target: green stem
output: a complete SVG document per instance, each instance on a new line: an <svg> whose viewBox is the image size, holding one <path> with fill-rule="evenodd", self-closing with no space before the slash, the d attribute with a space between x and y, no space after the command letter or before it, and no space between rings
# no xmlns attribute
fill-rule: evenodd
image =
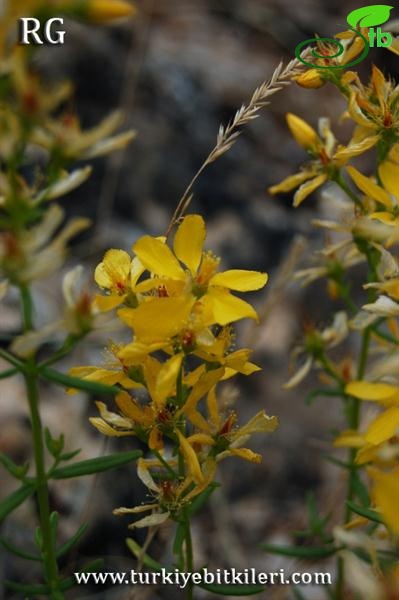
<svg viewBox="0 0 399 600"><path fill-rule="evenodd" d="M366 369L369 349L373 327L372 324L363 331L357 371L357 380L363 379ZM349 479L346 500L351 502L355 495L357 472L357 467L355 461L357 449L350 449L348 458L349 470ZM348 424L348 428L357 430L359 426L361 405L359 399L353 397L349 397ZM335 589L336 600L342 600L344 596L344 585L345 581L344 564L341 558L338 558L337 573L337 581ZM376 281L376 270L374 257L367 244L362 252L366 255L369 267L368 281ZM351 511L346 503L344 519L344 524L348 523L351 517ZM369 300L372 300L373 290L369 295Z"/></svg>
<svg viewBox="0 0 399 600"><path fill-rule="evenodd" d="M341 172L339 171L335 178L333 179L337 184L353 201L357 207L364 211L363 205L361 201L357 195L352 191L344 179Z"/></svg>
<svg viewBox="0 0 399 600"><path fill-rule="evenodd" d="M186 518L186 522L185 553L185 569L187 573L192 573L194 568L193 561L193 547L191 533L190 522L190 518L187 514ZM193 585L190 579L190 582L187 587L187 592L186 594L187 600L192 600L194 596L193 595Z"/></svg>
<svg viewBox="0 0 399 600"><path fill-rule="evenodd" d="M162 456L158 450L153 449L152 452L157 458L160 462L165 468L172 476L174 480L178 480L179 476L169 464Z"/></svg>
<svg viewBox="0 0 399 600"><path fill-rule="evenodd" d="M66 339L62 345L51 357L39 364L39 368L49 366L57 362L70 353L73 349L79 340L80 339L76 337L71 335L66 338Z"/></svg>
<svg viewBox="0 0 399 600"><path fill-rule="evenodd" d="M42 554L46 579L51 589L50 596L53 600L62 600L64 596L59 587L58 565L57 564L55 542L51 526L49 494L45 464L45 451L43 429L39 407L39 395L37 381L37 367L35 358L33 355L27 362L27 368L24 374L31 421L34 457L36 474L36 492L39 512L40 526L42 541ZM32 329L33 321L32 317L33 307L29 289L25 286L20 287L22 311L25 333Z"/></svg>

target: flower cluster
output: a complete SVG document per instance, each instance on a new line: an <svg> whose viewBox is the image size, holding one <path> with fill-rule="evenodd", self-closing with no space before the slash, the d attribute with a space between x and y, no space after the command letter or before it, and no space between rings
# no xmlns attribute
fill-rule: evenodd
<svg viewBox="0 0 399 600"><path fill-rule="evenodd" d="M0 36L1 51L6 55L1 67L0 112L0 151L2 158L0 170L0 284L3 296L10 285L25 289L34 282L48 277L62 267L66 259L68 242L91 224L87 218L73 218L63 225L64 209L54 202L82 185L91 175L91 166L76 166L76 161L91 159L125 147L136 134L132 131L115 133L122 123L122 115L118 112L113 113L96 126L88 130L82 129L78 116L73 108L73 89L69 81L60 82L51 86L45 84L26 47L14 45L13 30L17 16L28 10L34 15L72 8L73 2L48 4L38 0L34 2L4 2ZM67 292L76 276L68 274L65 281L65 301L64 318L39 332L28 332L27 337L16 341L13 348L22 357L36 350L43 341L60 328L77 337L92 329L97 310L85 291L78 295ZM121 16L130 14L131 6L124 2L113 3L95 0L84 3L74 3L94 16L96 11L112 19L118 6Z"/></svg>
<svg viewBox="0 0 399 600"><path fill-rule="evenodd" d="M154 510L153 516L142 519L133 525L142 526L159 523L170 516L178 521L185 506L212 483L218 461L228 456L236 456L258 463L262 457L243 446L252 434L274 431L278 420L260 411L247 424L238 427L236 414L228 404L222 402L217 391L218 384L238 373L248 375L260 369L250 359L250 349L235 350L232 323L247 317L257 320L257 314L251 305L233 293L259 290L266 284L267 274L244 270L219 271L220 259L211 252L203 249L206 233L204 220L198 215L188 215L179 224L170 248L165 237L142 236L132 247L133 256L122 250L110 249L95 270L95 280L105 294L96 296L95 302L99 310L108 311L118 307L117 316L131 332L132 338L127 344L110 344L111 365L99 367L80 367L72 369L71 375L109 385L119 385L121 390L114 399L119 412L111 412L103 402L97 402L100 416L91 418L91 423L103 434L116 437L134 435L147 445L155 457L140 460L137 473L156 498L156 503L118 512Z"/></svg>
<svg viewBox="0 0 399 600"><path fill-rule="evenodd" d="M326 278L328 294L338 305L332 324L323 331L307 325L303 343L295 350L294 358L306 356L286 385L289 389L300 383L314 366L318 369L321 387L310 393L309 401L318 396L342 398L347 425L333 442L335 448L349 448L348 462L337 462L348 471L348 488L344 523L324 538L331 553L337 552L346 574L338 583L336 598L344 598L350 586L363 597L386 599L398 591L395 535L399 534L397 511L399 500L399 356L398 352L399 338L397 319L399 315L399 265L397 253L399 238L399 115L398 108L399 86L374 65L369 82L363 83L356 72L322 70L323 82L332 81L346 101L344 118L353 122L354 127L350 141L346 145L338 143L326 119L319 119L319 133L297 115L289 114L286 119L292 135L311 157L301 170L268 190L273 194L295 190L294 205L298 206L317 189L329 183L325 196L331 218L314 220L313 224L327 233L325 247L317 253L313 264L297 272L295 278L307 285L320 278ZM352 160L371 149L375 150L376 166L371 176L351 164ZM299 77L296 82L305 87L318 87L314 79L320 72L313 68ZM357 265L364 278L363 290L356 290L351 270ZM331 350L339 343L343 349L339 358ZM353 527L366 527L366 533L347 532ZM392 552L392 560L384 561L386 551ZM354 553L364 552L366 563ZM385 526L385 543L379 542ZM369 595L363 577L372 587ZM322 526L327 527L328 517ZM386 529L392 536L387 538Z"/></svg>

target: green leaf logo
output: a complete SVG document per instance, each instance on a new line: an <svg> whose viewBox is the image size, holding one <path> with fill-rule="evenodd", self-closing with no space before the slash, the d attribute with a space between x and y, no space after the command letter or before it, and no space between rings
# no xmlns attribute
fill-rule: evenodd
<svg viewBox="0 0 399 600"><path fill-rule="evenodd" d="M348 15L347 20L350 26L355 28L359 25L361 27L371 27L380 25L386 22L389 18L391 10L394 6L382 5L372 5L360 8L353 11Z"/></svg>

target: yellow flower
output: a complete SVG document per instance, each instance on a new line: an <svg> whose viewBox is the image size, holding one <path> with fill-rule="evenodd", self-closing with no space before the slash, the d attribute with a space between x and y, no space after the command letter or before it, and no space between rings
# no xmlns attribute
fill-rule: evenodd
<svg viewBox="0 0 399 600"><path fill-rule="evenodd" d="M134 305L138 303L134 295L135 285L144 270L138 259L132 259L128 253L122 250L112 249L107 251L102 262L95 268L95 280L99 287L109 292L109 296L96 296L96 304L100 310L105 311L112 309L127 301Z"/></svg>
<svg viewBox="0 0 399 600"><path fill-rule="evenodd" d="M348 112L350 116L357 124L357 128L355 132L355 138L360 139L371 136L381 140L383 144L383 150L385 154L389 151L392 145L396 143L399 132L399 109L397 101L399 86L395 85L393 81L386 79L381 71L373 64L370 82L366 87L361 83L357 75L352 78L350 95L348 107Z"/></svg>
<svg viewBox="0 0 399 600"><path fill-rule="evenodd" d="M181 481L166 479L165 462L172 469L176 468L177 463L176 459L164 459L163 463L156 459L138 459L137 464L137 474L145 486L156 496L156 500L150 504L141 505L131 508L120 507L113 511L115 515L121 516L129 514L139 514L143 512L152 511L150 515L132 523L128 528L139 528L157 526L171 518L178 521L185 506L189 505L192 500L201 493L212 483L216 469L216 461L208 459L202 467L200 484L195 482L190 473ZM157 482L152 476L157 474ZM165 479L161 479L164 474Z"/></svg>
<svg viewBox="0 0 399 600"><path fill-rule="evenodd" d="M337 141L330 128L329 120L324 118L319 120L319 134L303 120L290 112L287 116L287 122L293 136L297 142L301 146L311 155L312 159L310 163L306 164L302 171L288 177L279 184L271 186L268 191L273 194L288 192L298 187L294 197L293 205L297 207L313 192L321 186L328 180L334 180L337 176L340 168L346 164L350 159L361 154L373 146L378 141L376 136L358 140L352 139L347 146L337 145Z"/></svg>
<svg viewBox="0 0 399 600"><path fill-rule="evenodd" d="M198 339L211 339L210 327L215 324L224 325L246 317L257 319L257 314L250 304L232 294L232 291L243 292L257 290L263 287L267 280L267 275L256 271L236 270L218 271L219 260L210 253L202 251L206 233L203 219L198 215L191 215L184 218L177 230L174 240L173 250L166 244L166 240L149 236L143 236L133 245L133 250L141 265L152 274L150 278L137 282L135 289L139 303L138 308L123 308L118 311L118 316L134 331L135 339L148 344L165 339L165 345L171 345L171 338L179 335L182 346L190 346L189 336L190 330L195 336L193 343ZM107 281L106 286L111 287L111 282ZM129 260L125 257L126 269Z"/></svg>
<svg viewBox="0 0 399 600"><path fill-rule="evenodd" d="M355 168L351 166L347 167L347 171L351 178L359 189L364 193L367 198L372 200L374 205L369 208L367 217L378 221L392 228L392 237L389 235L384 245L389 245L392 241L396 241L398 235L395 231L399 226L399 218L398 214L399 204L399 165L395 160L398 153L399 147L395 146L391 151L386 160L379 166L378 173L381 185L378 185L372 178L364 176Z"/></svg>

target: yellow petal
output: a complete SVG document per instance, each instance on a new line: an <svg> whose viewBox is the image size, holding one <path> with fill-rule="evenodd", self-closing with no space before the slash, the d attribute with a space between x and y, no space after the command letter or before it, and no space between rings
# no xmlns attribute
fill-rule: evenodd
<svg viewBox="0 0 399 600"><path fill-rule="evenodd" d="M178 261L168 246L159 239L149 236L143 236L134 244L132 249L138 257L143 265L153 274L174 279L184 279L184 272Z"/></svg>
<svg viewBox="0 0 399 600"><path fill-rule="evenodd" d="M320 141L320 140L315 130L302 119L299 117L289 112L286 117L287 123L293 136L298 144L307 150L315 147Z"/></svg>
<svg viewBox="0 0 399 600"><path fill-rule="evenodd" d="M399 201L399 166L392 162L388 160L381 164L378 170L380 177L385 189L391 194Z"/></svg>
<svg viewBox="0 0 399 600"><path fill-rule="evenodd" d="M129 394L124 392L118 393L115 398L115 401L122 414L137 423L142 423L143 415L143 410L140 408Z"/></svg>
<svg viewBox="0 0 399 600"><path fill-rule="evenodd" d="M360 448L365 445L364 437L356 430L344 430L334 441L334 446L337 447Z"/></svg>
<svg viewBox="0 0 399 600"><path fill-rule="evenodd" d="M373 495L377 506L381 511L383 518L387 525L395 534L399 535L399 521L398 517L399 495L399 471L397 468L389 473L385 473L375 469L369 469L369 474L374 481Z"/></svg>
<svg viewBox="0 0 399 600"><path fill-rule="evenodd" d="M177 431L177 435L179 442L181 451L188 469L193 478L196 483L200 484L203 482L204 478L197 456L194 450L186 438L182 435L180 431Z"/></svg>
<svg viewBox="0 0 399 600"><path fill-rule="evenodd" d="M134 330L135 334L141 341L150 343L156 341L167 340L181 331L185 326L191 310L194 300L190 297L155 298L141 304L138 308L134 309L123 308L118 311L118 316L130 327Z"/></svg>
<svg viewBox="0 0 399 600"><path fill-rule="evenodd" d="M127 295L120 295L122 296L114 295L106 296L96 295L94 299L94 306L101 312L106 312L111 310L115 308L123 303Z"/></svg>
<svg viewBox="0 0 399 600"><path fill-rule="evenodd" d="M355 168L351 166L347 166L347 171L351 178L360 190L366 195L372 198L378 202L384 205L387 209L392 209L392 201L388 193L382 188L373 182L370 178L363 175Z"/></svg>
<svg viewBox="0 0 399 600"><path fill-rule="evenodd" d="M345 164L352 158L360 155L375 145L379 140L379 136L369 136L357 142L352 141L345 147L340 147L334 155L333 159L336 164L341 165Z"/></svg>
<svg viewBox="0 0 399 600"><path fill-rule="evenodd" d="M261 289L266 285L268 278L268 274L254 271L234 269L215 274L210 280L210 284L223 287L237 291L251 291Z"/></svg>
<svg viewBox="0 0 399 600"><path fill-rule="evenodd" d="M378 416L370 425L365 435L365 439L368 443L376 445L384 441L388 440L395 435L399 427L399 408L395 407L391 407Z"/></svg>
<svg viewBox="0 0 399 600"><path fill-rule="evenodd" d="M135 365L142 363L147 355L160 349L164 346L164 341L151 344L145 344L141 342L136 341L126 345L118 353L118 358L122 359L124 363L130 366Z"/></svg>
<svg viewBox="0 0 399 600"><path fill-rule="evenodd" d="M163 436L161 431L156 427L154 427L151 431L148 440L148 445L151 450L162 450L164 446L163 441Z"/></svg>
<svg viewBox="0 0 399 600"><path fill-rule="evenodd" d="M159 513L154 513L135 522L129 525L129 529L153 527L157 527L165 522L169 519L170 513L169 511Z"/></svg>
<svg viewBox="0 0 399 600"><path fill-rule="evenodd" d="M203 219L200 215L189 215L182 221L177 230L174 239L174 252L178 259L189 268L192 275L195 276L202 257L202 250L206 235L205 223Z"/></svg>
<svg viewBox="0 0 399 600"><path fill-rule="evenodd" d="M239 457L250 462L261 463L262 459L262 457L260 454L256 453L251 450L247 448L230 448L230 450L231 454Z"/></svg>
<svg viewBox="0 0 399 600"><path fill-rule="evenodd" d="M366 444L364 447L360 448L356 455L355 463L361 465L376 460L378 456L378 453L381 447L381 444L377 445L370 444Z"/></svg>
<svg viewBox="0 0 399 600"><path fill-rule="evenodd" d="M207 396L207 407L209 415L210 421L211 419L212 424L216 429L220 429L221 422L217 399L216 392L216 387L213 387L209 392Z"/></svg>
<svg viewBox="0 0 399 600"><path fill-rule="evenodd" d="M370 400L375 401L384 400L393 396L399 392L399 388L390 384L378 383L374 383L363 381L353 381L346 385L345 391L347 394L363 400Z"/></svg>
<svg viewBox="0 0 399 600"><path fill-rule="evenodd" d="M190 444L197 443L202 445L206 445L211 446L215 444L215 440L209 435L201 433L197 433L188 437L187 440Z"/></svg>
<svg viewBox="0 0 399 600"><path fill-rule="evenodd" d="M203 298L203 302L210 305L213 316L213 322L223 326L238 320L245 318L251 318L258 321L258 315L251 305L238 297L234 296L224 289L210 288L207 295Z"/></svg>
<svg viewBox="0 0 399 600"><path fill-rule="evenodd" d="M224 372L224 368L219 368L206 372L199 380L194 386L186 401L185 405L183 407L177 414L177 416L182 412L186 412L196 408L198 403L204 395L208 393L216 384L221 378Z"/></svg>
<svg viewBox="0 0 399 600"><path fill-rule="evenodd" d="M319 187L324 184L327 179L327 174L321 174L309 181L301 185L297 191L294 196L293 206L298 207L303 201L305 199L314 191Z"/></svg>
<svg viewBox="0 0 399 600"><path fill-rule="evenodd" d="M102 419L97 417L89 418L90 423L101 433L107 436L111 437L115 437L130 436L134 435L134 431L123 431L117 430L113 428Z"/></svg>
<svg viewBox="0 0 399 600"><path fill-rule="evenodd" d="M278 426L278 421L277 417L273 416L269 416L262 410L253 417L243 426L238 429L236 437L240 437L254 434L255 433L266 433L273 432Z"/></svg>
<svg viewBox="0 0 399 600"><path fill-rule="evenodd" d="M160 369L156 379L154 393L154 400L159 408L161 408L165 401L172 393L175 389L176 385L176 381L182 364L183 354L181 353L173 356L164 363Z"/></svg>
<svg viewBox="0 0 399 600"><path fill-rule="evenodd" d="M268 192L273 195L279 193L283 193L288 192L296 188L304 182L314 177L314 172L310 170L309 171L305 171L289 176L281 182L268 188Z"/></svg>
<svg viewBox="0 0 399 600"><path fill-rule="evenodd" d="M132 260L128 253L122 250L114 249L110 249L106 253L102 262L95 268L95 282L101 287L107 289L113 289L115 288L122 293L125 291L126 286L130 271Z"/></svg>

